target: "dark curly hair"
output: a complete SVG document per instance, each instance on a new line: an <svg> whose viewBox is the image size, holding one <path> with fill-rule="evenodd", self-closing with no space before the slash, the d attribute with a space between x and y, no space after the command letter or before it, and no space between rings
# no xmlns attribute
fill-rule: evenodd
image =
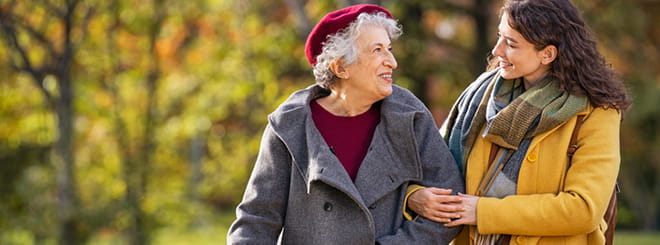
<svg viewBox="0 0 660 245"><path fill-rule="evenodd" d="M576 7L568 0L507 0L501 10L500 15L504 13L508 14L508 21L510 26L517 31L539 51L549 45L555 45L558 51L557 58L552 62L548 75L553 77L560 81L563 90L575 95L586 95L592 104L598 107L613 108L620 110L626 110L632 104L622 81L606 62L604 56L599 53L594 35L584 21ZM489 70L494 69L497 65L495 60L492 56L489 61Z"/></svg>

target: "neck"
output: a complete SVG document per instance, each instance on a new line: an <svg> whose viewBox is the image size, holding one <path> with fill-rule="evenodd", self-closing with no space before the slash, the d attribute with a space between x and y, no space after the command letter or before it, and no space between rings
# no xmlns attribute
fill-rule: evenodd
<svg viewBox="0 0 660 245"><path fill-rule="evenodd" d="M538 69L541 69L527 76L523 76L523 82L526 90L536 85L540 82L544 80L549 73L549 65L544 65Z"/></svg>
<svg viewBox="0 0 660 245"><path fill-rule="evenodd" d="M339 91L332 89L331 94L325 97L318 99L317 102L325 109L329 112L336 116L341 116L350 117L359 115L364 113L369 110L374 102L362 99L358 96L351 96L350 93Z"/></svg>
<svg viewBox="0 0 660 245"><path fill-rule="evenodd" d="M529 80L525 78L523 78L523 82L525 90L527 90L532 87L536 85L540 82L545 78L545 76L541 76L543 77L533 80Z"/></svg>

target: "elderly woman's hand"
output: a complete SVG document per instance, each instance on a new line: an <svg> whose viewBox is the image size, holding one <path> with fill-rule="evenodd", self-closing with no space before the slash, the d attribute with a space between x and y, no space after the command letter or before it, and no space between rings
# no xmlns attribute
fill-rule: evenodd
<svg viewBox="0 0 660 245"><path fill-rule="evenodd" d="M452 190L432 187L428 187L416 191L409 197L407 205L409 209L422 216L433 221L438 222L445 223L449 222L453 219L460 218L459 211L463 210L460 197L455 195L451 195Z"/></svg>
<svg viewBox="0 0 660 245"><path fill-rule="evenodd" d="M444 225L448 227L452 227L462 225L477 225L477 220L476 211L477 205L479 198L478 196L467 195L459 193L459 197L461 198L464 209L463 211L459 212L460 218L454 220Z"/></svg>

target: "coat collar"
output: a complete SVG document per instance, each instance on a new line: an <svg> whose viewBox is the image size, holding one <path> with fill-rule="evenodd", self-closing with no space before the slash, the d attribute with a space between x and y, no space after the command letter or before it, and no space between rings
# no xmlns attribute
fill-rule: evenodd
<svg viewBox="0 0 660 245"><path fill-rule="evenodd" d="M293 159L293 164L305 181L309 193L312 181L321 181L347 193L359 202L369 205L393 189L398 188L402 182L413 180L421 180L421 170L414 132L414 120L419 114L424 113L423 104L407 90L393 84L393 93L384 99L381 105L381 120L376 129L371 145L354 184L337 158L331 152L313 122L309 105L312 100L328 95L329 91L315 85L294 93L269 116L269 121L275 132L282 140L287 147Z"/></svg>
<svg viewBox="0 0 660 245"><path fill-rule="evenodd" d="M538 135L533 138L530 144L529 149L534 149L539 143L540 142L549 135L556 131L560 128L565 125L570 125L571 128L573 128L577 120L577 116L584 115L582 116L587 116L595 109L591 103L587 101L587 104L583 110L577 113L571 118L570 119L565 121L557 126L545 132Z"/></svg>

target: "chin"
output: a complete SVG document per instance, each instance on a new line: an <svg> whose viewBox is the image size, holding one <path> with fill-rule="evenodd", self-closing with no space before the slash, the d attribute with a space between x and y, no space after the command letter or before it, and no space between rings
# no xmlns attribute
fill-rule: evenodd
<svg viewBox="0 0 660 245"><path fill-rule="evenodd" d="M387 88L382 91L383 95L386 97L392 94L393 90L393 88L391 84L387 86Z"/></svg>
<svg viewBox="0 0 660 245"><path fill-rule="evenodd" d="M377 101L384 99L392 94L392 90L382 90L378 92L378 94L373 98L377 98L374 100Z"/></svg>
<svg viewBox="0 0 660 245"><path fill-rule="evenodd" d="M513 79L519 77L514 74L510 72L505 71L503 70L500 74L501 77L508 80Z"/></svg>

